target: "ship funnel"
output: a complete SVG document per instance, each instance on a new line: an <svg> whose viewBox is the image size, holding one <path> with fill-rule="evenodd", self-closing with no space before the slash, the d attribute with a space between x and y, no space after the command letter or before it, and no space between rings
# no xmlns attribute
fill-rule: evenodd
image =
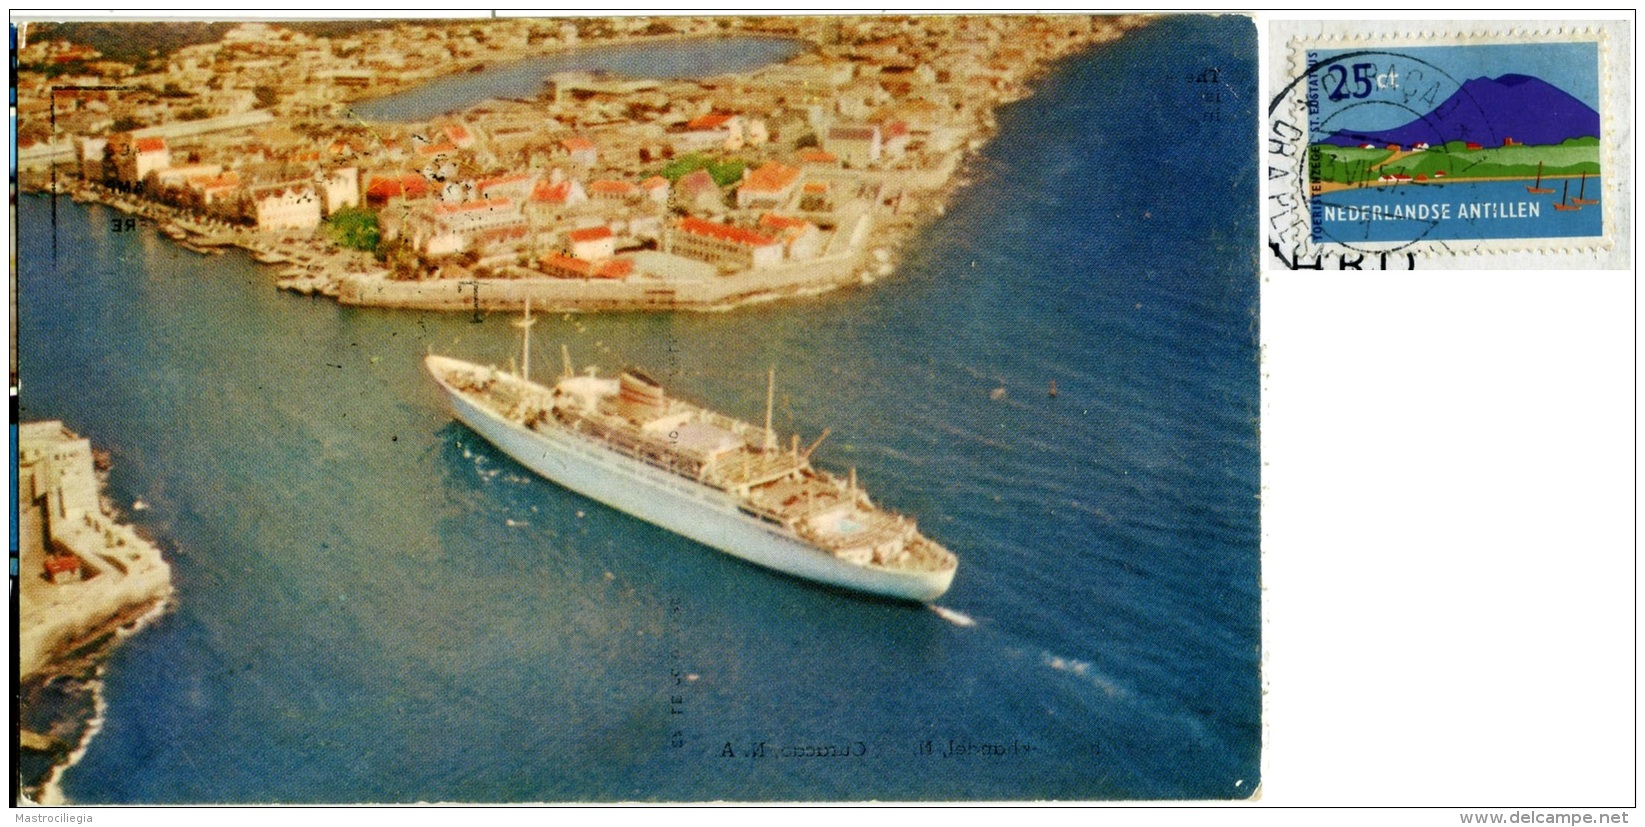
<svg viewBox="0 0 1645 827"><path fill-rule="evenodd" d="M622 415L638 423L645 423L666 413L666 396L661 385L640 371L633 369L627 369L622 372L619 381L618 406Z"/></svg>

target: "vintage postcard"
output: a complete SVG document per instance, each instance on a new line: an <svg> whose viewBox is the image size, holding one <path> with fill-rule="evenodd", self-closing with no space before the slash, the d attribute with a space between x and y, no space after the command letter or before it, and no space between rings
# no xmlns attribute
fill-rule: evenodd
<svg viewBox="0 0 1645 827"><path fill-rule="evenodd" d="M1552 24L1415 21L1276 24L1272 41L1268 147L1271 266L1350 259L1377 267L1434 265L1494 267L1531 252L1533 267L1627 267L1630 248L1632 159L1631 48L1627 28L1616 23Z"/></svg>
<svg viewBox="0 0 1645 827"><path fill-rule="evenodd" d="M1257 27L1248 15L871 15L299 21L86 21L14 17L13 283L14 583L19 711L13 803L70 805L630 802L1247 800L1259 795L1263 741L1259 603L1258 262L1262 256ZM1626 170L1609 150L1610 41L1587 29L1518 45L1311 42L1292 45L1317 111L1292 114L1297 245L1436 250L1516 240L1596 251L1616 239ZM1467 94L1489 102L1424 131L1356 101L1424 114ZM1460 185L1505 190L1463 200Z"/></svg>

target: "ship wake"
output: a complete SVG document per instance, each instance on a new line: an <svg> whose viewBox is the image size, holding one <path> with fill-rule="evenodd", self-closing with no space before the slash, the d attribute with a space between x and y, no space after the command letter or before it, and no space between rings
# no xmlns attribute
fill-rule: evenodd
<svg viewBox="0 0 1645 827"><path fill-rule="evenodd" d="M1054 670L1086 680L1112 698L1124 697L1130 694L1113 680L1095 670L1090 662L1057 656L1045 651L1042 655L1042 663Z"/></svg>

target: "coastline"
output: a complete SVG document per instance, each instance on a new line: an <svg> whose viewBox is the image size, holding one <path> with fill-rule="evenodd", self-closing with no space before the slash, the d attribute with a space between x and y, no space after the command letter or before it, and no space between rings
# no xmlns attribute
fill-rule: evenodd
<svg viewBox="0 0 1645 827"><path fill-rule="evenodd" d="M22 424L18 430L19 566L18 581L19 757L19 804L58 805L67 803L60 784L63 773L80 760L101 727L106 706L102 696L104 664L119 644L168 612L174 598L170 567L156 545L140 537L132 527L117 520L114 508L103 496L107 477L97 471L90 443L54 421Z"/></svg>
<svg viewBox="0 0 1645 827"><path fill-rule="evenodd" d="M78 202L101 204L155 221L162 233L185 249L203 255L218 255L226 246L244 249L260 263L286 265L275 280L275 288L336 299L341 305L454 312L521 309L528 298L538 307L559 312L685 311L722 312L748 305L812 296L852 286L865 286L893 275L899 258L909 240L947 210L966 162L993 138L999 108L1035 94L1033 86L1056 62L1120 38L1151 21L1146 15L1119 15L1080 35L1070 34L1020 63L1009 63L996 87L982 93L984 99L962 124L953 149L939 154L925 167L866 171L882 184L896 183L901 194L897 207L867 208L847 250L807 261L786 262L780 266L739 271L702 281L677 281L642 274L618 280L528 277L398 280L369 254L343 249L325 239L323 232L274 234L197 215L183 209L79 179L56 183L18 179L23 192L67 193ZM346 102L345 106L390 97L420 85L469 72L476 65L492 68L586 49L747 36L787 39L804 45L800 55L815 54L823 45L803 30L776 31L744 27L732 33L679 32L659 35L625 34L482 62L455 61L447 72L406 76L390 91ZM721 77L745 78L752 73L735 73Z"/></svg>
<svg viewBox="0 0 1645 827"><path fill-rule="evenodd" d="M65 773L79 763L86 753L92 741L101 731L106 720L107 703L104 697L104 668L100 658L83 684L92 704L92 714L84 722L85 727L81 736L60 762L54 764L47 775L38 785L39 795L33 803L43 806L65 806L71 804L62 788L62 780ZM170 611L174 600L168 599L156 602L144 613L117 628L104 658L125 639L138 633Z"/></svg>

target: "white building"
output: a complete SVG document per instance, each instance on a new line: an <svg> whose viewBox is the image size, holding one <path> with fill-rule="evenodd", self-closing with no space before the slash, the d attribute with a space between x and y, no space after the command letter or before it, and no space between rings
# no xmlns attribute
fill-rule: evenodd
<svg viewBox="0 0 1645 827"><path fill-rule="evenodd" d="M476 196L480 198L506 198L516 202L522 202L531 196L541 176L534 173L519 173L482 179L475 182L473 189Z"/></svg>
<svg viewBox="0 0 1645 827"><path fill-rule="evenodd" d="M668 180L660 176L653 176L640 183L639 188L655 203L666 206L669 199L670 186Z"/></svg>
<svg viewBox="0 0 1645 827"><path fill-rule="evenodd" d="M331 215L342 209L360 206L360 191L358 169L354 167L341 167L333 170L329 173L318 176L317 182L323 201L322 205L326 215Z"/></svg>
<svg viewBox="0 0 1645 827"><path fill-rule="evenodd" d="M411 244L431 257L457 253L473 248L500 242L518 242L528 234L528 222L517 203L508 198L485 198L458 204L437 203L411 216L407 222L406 233Z"/></svg>
<svg viewBox="0 0 1645 827"><path fill-rule="evenodd" d="M310 182L287 182L254 188L250 194L254 220L259 231L292 230L312 230L320 224L322 209L321 198Z"/></svg>
<svg viewBox="0 0 1645 827"><path fill-rule="evenodd" d="M740 209L784 209L799 187L801 173L799 169L776 162L768 162L753 170L744 169L744 178L737 191L737 204Z"/></svg>
<svg viewBox="0 0 1645 827"><path fill-rule="evenodd" d="M708 262L733 270L742 270L771 266L781 263L783 256L783 245L779 240L755 231L694 217L688 217L681 220L664 235L664 252Z"/></svg>
<svg viewBox="0 0 1645 827"><path fill-rule="evenodd" d="M76 142L79 153L82 177L89 181L101 181L104 177L104 158L108 141L104 138L94 137L78 138Z"/></svg>
<svg viewBox="0 0 1645 827"><path fill-rule="evenodd" d="M116 175L121 182L128 185L134 185L143 180L149 173L163 170L171 166L170 150L164 138L150 137L132 139L129 135L121 135L110 139L106 149L111 154Z"/></svg>
<svg viewBox="0 0 1645 827"><path fill-rule="evenodd" d="M863 168L879 161L882 153L882 139L880 129L876 126L839 126L828 129L823 144L824 149L838 156L850 167Z"/></svg>
<svg viewBox="0 0 1645 827"><path fill-rule="evenodd" d="M819 228L810 221L773 214L765 214L760 220L758 226L760 230L772 234L785 248L789 260L807 260L817 257L821 251L821 233Z"/></svg>
<svg viewBox="0 0 1645 827"><path fill-rule="evenodd" d="M744 123L740 116L726 113L710 113L687 122L685 130L676 142L676 146L689 145L695 148L705 148L717 146L729 151L735 151L743 148L745 141Z"/></svg>
<svg viewBox="0 0 1645 827"><path fill-rule="evenodd" d="M574 258L586 261L598 261L610 258L615 255L615 235L609 227L603 225L570 231L566 234L567 240L567 251Z"/></svg>

